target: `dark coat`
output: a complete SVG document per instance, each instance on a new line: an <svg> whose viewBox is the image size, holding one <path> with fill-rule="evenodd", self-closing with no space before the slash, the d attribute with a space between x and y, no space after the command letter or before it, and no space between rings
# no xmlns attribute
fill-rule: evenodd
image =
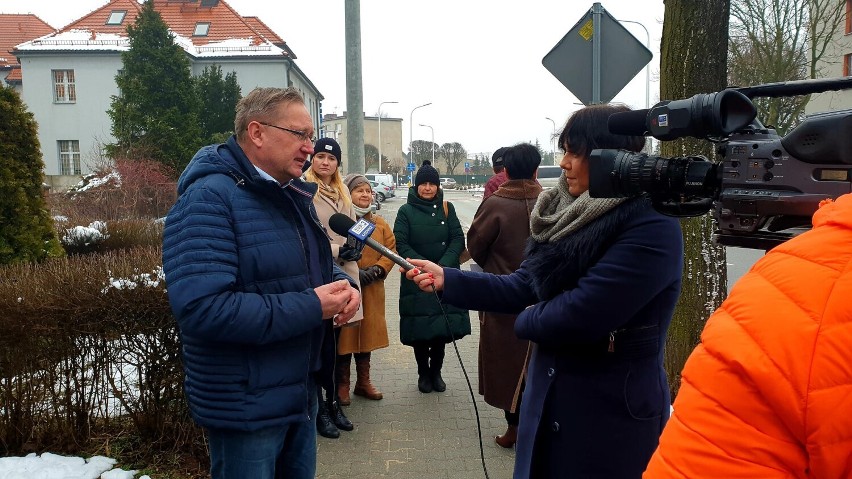
<svg viewBox="0 0 852 479"><path fill-rule="evenodd" d="M474 260L486 273L507 274L516 270L522 262L526 243L530 233L530 213L542 188L535 180L508 180L491 196L483 200L468 231L468 248ZM517 315L488 312L480 312L479 377L479 392L488 404L506 411L516 412L525 370L530 352L530 341L518 339L514 331L514 325Z"/></svg>
<svg viewBox="0 0 852 479"><path fill-rule="evenodd" d="M464 234L453 205L448 203L448 214L445 218L443 207L443 194L440 188L434 200L425 201L416 194L416 187L411 187L409 191L407 202L398 211L393 230L399 255L405 258L425 259L449 268L459 269L459 257L464 247ZM439 302L434 294L423 292L412 282L403 277L400 286L399 310L400 316L400 339L403 344L411 345L413 341L426 341L441 340L446 342L466 336L471 332L469 313L466 309L450 306L445 308L450 325L449 333Z"/></svg>
<svg viewBox="0 0 852 479"><path fill-rule="evenodd" d="M285 187L261 177L232 136L227 143L201 148L181 176L178 185L179 199L166 218L163 243L163 263L170 303L180 331L186 393L193 418L202 427L247 431L309 421L308 398L316 392L307 390L309 374L316 369L324 322L314 286L340 279L352 280L333 263L328 239L318 219L311 201L317 186L295 180Z"/></svg>
<svg viewBox="0 0 852 479"><path fill-rule="evenodd" d="M520 313L514 329L519 337L535 342L525 389L516 454L515 478L639 478L658 442L658 438L669 415L670 399L666 376L662 366L665 337L680 290L683 255L681 230L677 220L657 214L646 199L631 199L557 243L531 243L526 260L514 274L499 276L482 273L462 273L445 267L444 301L463 307Z"/></svg>

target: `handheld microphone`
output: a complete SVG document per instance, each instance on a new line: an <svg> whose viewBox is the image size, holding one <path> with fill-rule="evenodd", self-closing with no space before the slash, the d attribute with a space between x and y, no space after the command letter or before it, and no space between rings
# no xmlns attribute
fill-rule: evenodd
<svg viewBox="0 0 852 479"><path fill-rule="evenodd" d="M648 133L647 120L650 109L642 109L610 114L607 123L608 129L610 133L619 135L644 136Z"/></svg>
<svg viewBox="0 0 852 479"><path fill-rule="evenodd" d="M330 229L339 235L348 237L347 239L354 237L359 241L363 241L366 245L392 261L407 271L416 267L389 249L369 237L369 235L374 230L375 225L362 218L357 223L346 215L341 213L335 213L329 219L329 225Z"/></svg>

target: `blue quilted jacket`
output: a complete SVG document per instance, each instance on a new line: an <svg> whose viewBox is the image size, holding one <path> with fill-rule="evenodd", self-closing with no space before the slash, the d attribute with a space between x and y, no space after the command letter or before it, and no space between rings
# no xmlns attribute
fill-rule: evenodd
<svg viewBox="0 0 852 479"><path fill-rule="evenodd" d="M179 326L186 377L185 388L192 415L201 427L248 431L310 420L308 408L308 378L316 366L322 338L323 322L320 302L313 289L320 276L323 283L341 279L352 280L333 263L328 239L311 203L317 185L295 180L283 188L260 176L232 136L226 143L201 148L181 176L178 185L179 199L166 218L163 248L163 262L170 304Z"/></svg>

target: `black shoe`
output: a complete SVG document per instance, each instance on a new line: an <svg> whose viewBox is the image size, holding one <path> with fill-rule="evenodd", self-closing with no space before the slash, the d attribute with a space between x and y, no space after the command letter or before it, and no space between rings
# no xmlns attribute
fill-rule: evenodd
<svg viewBox="0 0 852 479"><path fill-rule="evenodd" d="M420 392L425 393L431 393L433 389L433 384L432 380L428 374L419 374L418 384L418 388Z"/></svg>
<svg viewBox="0 0 852 479"><path fill-rule="evenodd" d="M339 438L340 433L333 421L328 408L325 403L321 402L319 405L317 419L317 432L322 436L328 438Z"/></svg>
<svg viewBox="0 0 852 479"><path fill-rule="evenodd" d="M437 392L444 392L446 389L446 385L442 378L439 370L432 372L431 377L431 385L433 390Z"/></svg>
<svg viewBox="0 0 852 479"><path fill-rule="evenodd" d="M331 418L335 425L339 430L348 431L352 431L354 428L354 426L350 420L344 414L342 409L337 402L334 402L329 405L330 414Z"/></svg>

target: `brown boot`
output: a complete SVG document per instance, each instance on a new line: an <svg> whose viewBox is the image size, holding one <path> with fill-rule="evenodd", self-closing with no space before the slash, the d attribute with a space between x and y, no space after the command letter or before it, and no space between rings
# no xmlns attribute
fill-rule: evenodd
<svg viewBox="0 0 852 479"><path fill-rule="evenodd" d="M506 432L502 435L500 435L495 437L495 442L499 445L504 448L510 448L514 446L517 440L517 426L512 425L508 425Z"/></svg>
<svg viewBox="0 0 852 479"><path fill-rule="evenodd" d="M375 400L381 400L384 395L373 386L370 380L370 357L356 360L356 369L357 377L355 386L353 391L355 395L362 396L368 399Z"/></svg>
<svg viewBox="0 0 852 479"><path fill-rule="evenodd" d="M336 372L337 378L337 386L338 404L342 406L347 406L351 404L350 391L351 359L351 355L338 355L337 360L337 368Z"/></svg>

